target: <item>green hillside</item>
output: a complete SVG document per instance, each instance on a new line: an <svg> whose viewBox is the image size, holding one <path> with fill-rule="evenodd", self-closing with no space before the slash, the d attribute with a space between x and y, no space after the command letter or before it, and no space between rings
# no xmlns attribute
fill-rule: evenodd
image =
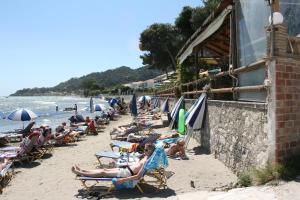
<svg viewBox="0 0 300 200"><path fill-rule="evenodd" d="M97 93L106 93L112 90L117 87L122 87L119 85L123 84L136 81L141 81L153 78L161 74L161 72L157 70L149 69L149 67L142 67L137 69L133 69L123 66L118 68L101 72L96 72L77 78L72 78L64 82L60 83L56 86L47 88L44 87L40 88L26 88L17 91L10 96L26 96L49 95L66 95L70 94L87 95L93 95Z"/></svg>

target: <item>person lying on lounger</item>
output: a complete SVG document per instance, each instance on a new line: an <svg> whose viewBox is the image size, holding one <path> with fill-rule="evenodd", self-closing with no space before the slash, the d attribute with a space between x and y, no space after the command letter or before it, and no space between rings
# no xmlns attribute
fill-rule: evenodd
<svg viewBox="0 0 300 200"><path fill-rule="evenodd" d="M56 141L61 140L67 136L73 138L78 138L80 137L80 133L77 131L73 131L67 128L66 126L66 122L62 122L62 124L56 128L56 133L53 134L53 139L58 140Z"/></svg>
<svg viewBox="0 0 300 200"><path fill-rule="evenodd" d="M11 161L8 160L10 159L4 158L3 163L0 163L0 173Z"/></svg>
<svg viewBox="0 0 300 200"><path fill-rule="evenodd" d="M175 138L179 137L179 134L175 131L171 134L165 135L161 135L159 139L162 140L171 138Z"/></svg>
<svg viewBox="0 0 300 200"><path fill-rule="evenodd" d="M187 158L185 152L185 147L184 149L185 141L180 139L180 140L177 141L177 143L174 143L169 146L171 147L166 148L165 151L168 156L172 157L176 157L178 156L182 158Z"/></svg>
<svg viewBox="0 0 300 200"><path fill-rule="evenodd" d="M152 154L155 148L154 144L150 143L145 144L144 152L144 156L139 162L131 164L125 167L114 168L108 169L105 168L103 169L85 170L80 168L76 165L72 167L72 172L76 174L77 175L85 176L98 178L105 177L113 178L116 177L120 178L117 183L119 184L123 183L127 181L136 179L141 176L143 172L143 168L147 160Z"/></svg>
<svg viewBox="0 0 300 200"><path fill-rule="evenodd" d="M111 134L126 135L130 133L132 133L138 131L138 127L135 125L128 127L121 127L113 128L113 131L112 129Z"/></svg>

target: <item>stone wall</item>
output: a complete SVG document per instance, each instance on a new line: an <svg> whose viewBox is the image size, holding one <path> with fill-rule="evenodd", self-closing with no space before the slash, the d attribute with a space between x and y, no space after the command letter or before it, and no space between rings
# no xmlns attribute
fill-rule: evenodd
<svg viewBox="0 0 300 200"><path fill-rule="evenodd" d="M207 107L206 116L204 124L204 129L199 132L195 132L193 136L206 151L212 154L235 172L241 172L252 167L261 167L265 166L268 160L268 145L269 141L268 134L267 105L263 103L254 103L231 101L227 101L207 100ZM194 101L186 99L186 109L188 109ZM174 103L174 99L170 99L170 106L172 109Z"/></svg>
<svg viewBox="0 0 300 200"><path fill-rule="evenodd" d="M211 101L209 101L205 123L205 130L201 132L202 139L201 140L201 145L206 148L209 149L212 154L235 172L240 172L251 167L263 167L268 161L267 113L266 104L258 103L229 102L227 101Z"/></svg>

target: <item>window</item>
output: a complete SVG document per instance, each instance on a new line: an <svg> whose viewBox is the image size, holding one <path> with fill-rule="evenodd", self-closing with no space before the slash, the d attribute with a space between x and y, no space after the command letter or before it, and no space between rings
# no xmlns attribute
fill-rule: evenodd
<svg viewBox="0 0 300 200"><path fill-rule="evenodd" d="M300 1L298 0L280 0L280 4L279 2L280 7L280 11L284 17L284 22L286 25L288 29L288 34L291 36L296 36L300 34Z"/></svg>
<svg viewBox="0 0 300 200"><path fill-rule="evenodd" d="M266 47L267 47L266 32L266 27L268 24L268 19L270 15L270 7L268 7L265 1L261 0L239 0L237 3L237 36L238 42L237 46L238 50L238 67L247 65L259 60L265 56L267 52Z"/></svg>

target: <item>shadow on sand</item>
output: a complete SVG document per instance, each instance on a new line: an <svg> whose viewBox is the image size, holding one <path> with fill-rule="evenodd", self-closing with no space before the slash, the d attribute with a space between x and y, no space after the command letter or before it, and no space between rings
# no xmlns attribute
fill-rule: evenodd
<svg viewBox="0 0 300 200"><path fill-rule="evenodd" d="M82 189L78 190L78 194L75 195L75 197L83 199L92 199L92 200L109 198L124 199L138 199L143 197L154 198L165 198L176 195L174 190L173 190L169 188L159 190L158 191L156 187L144 184L140 184L142 188L144 191L143 195L137 188L132 189L114 190L111 193L107 192L107 187L99 186L95 186L89 191L85 189Z"/></svg>
<svg viewBox="0 0 300 200"><path fill-rule="evenodd" d="M33 162L21 162L23 163L19 162L15 162L14 165L15 168L33 168L38 166L42 163L35 161L31 161Z"/></svg>
<svg viewBox="0 0 300 200"><path fill-rule="evenodd" d="M210 154L208 150L207 149L200 146L196 146L198 147L194 147L193 150L194 154L197 155L204 155L202 154L206 155L209 155Z"/></svg>

